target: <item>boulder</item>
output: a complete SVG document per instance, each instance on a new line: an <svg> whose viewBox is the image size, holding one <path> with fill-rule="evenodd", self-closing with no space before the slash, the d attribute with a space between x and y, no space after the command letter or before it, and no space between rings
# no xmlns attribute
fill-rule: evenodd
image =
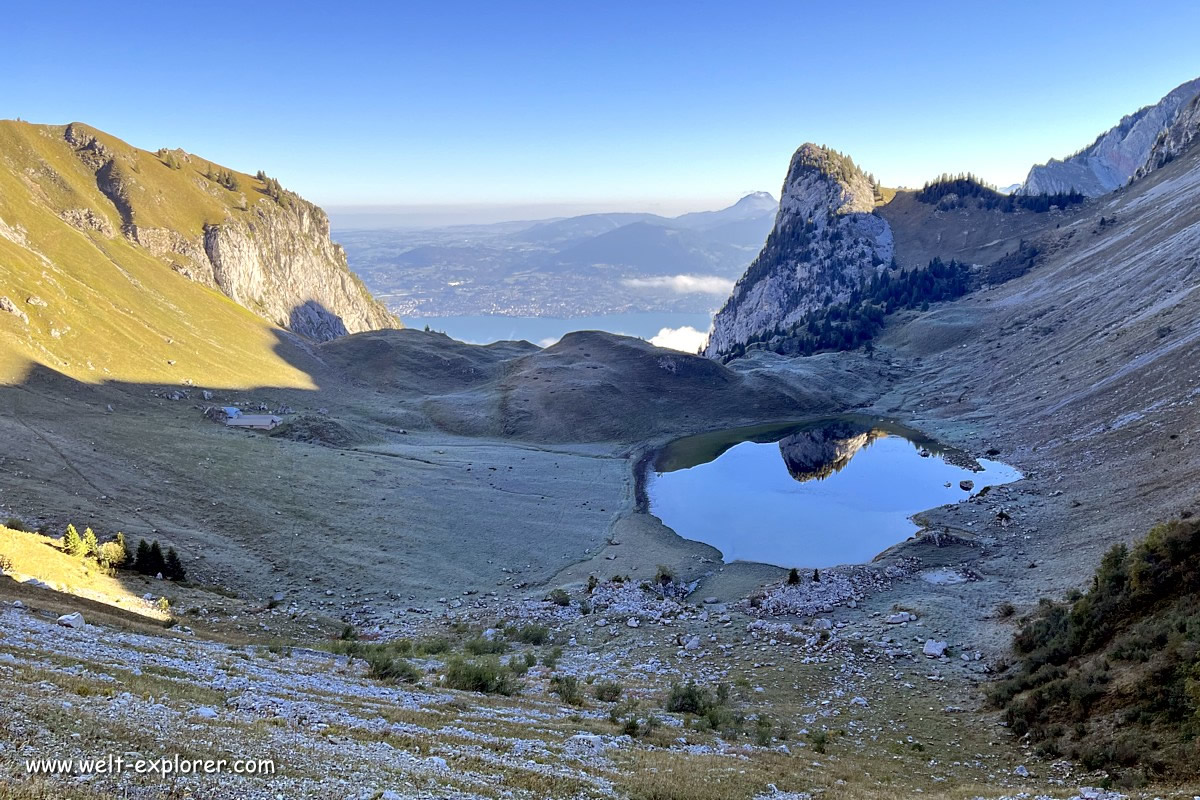
<svg viewBox="0 0 1200 800"><path fill-rule="evenodd" d="M686 640L683 645L684 649L690 651L699 649L701 641L699 636L692 636Z"/></svg>
<svg viewBox="0 0 1200 800"><path fill-rule="evenodd" d="M907 611L903 611L889 616L885 620L887 624L901 624L913 621L916 621L917 617Z"/></svg>
<svg viewBox="0 0 1200 800"><path fill-rule="evenodd" d="M628 618L626 623L628 627L632 628L636 628L640 627L640 621L635 617Z"/></svg>
<svg viewBox="0 0 1200 800"><path fill-rule="evenodd" d="M56 623L61 626L72 628L81 628L85 626L85 622L83 616L79 611L74 613L58 617Z"/></svg>
<svg viewBox="0 0 1200 800"><path fill-rule="evenodd" d="M925 642L922 653L926 656L932 658L939 658L943 656L947 647L947 643L943 641L941 642L929 639Z"/></svg>
<svg viewBox="0 0 1200 800"><path fill-rule="evenodd" d="M959 486L961 490L971 492L974 488L974 482L970 480L963 480L959 482Z"/></svg>
<svg viewBox="0 0 1200 800"><path fill-rule="evenodd" d="M594 750L602 750L604 747L604 742L601 736L593 734L581 734L572 735L568 740L568 744L582 748Z"/></svg>
<svg viewBox="0 0 1200 800"><path fill-rule="evenodd" d="M201 706L192 710L191 715L196 718L207 720L211 720L217 718L218 714L217 710L211 707L205 706Z"/></svg>

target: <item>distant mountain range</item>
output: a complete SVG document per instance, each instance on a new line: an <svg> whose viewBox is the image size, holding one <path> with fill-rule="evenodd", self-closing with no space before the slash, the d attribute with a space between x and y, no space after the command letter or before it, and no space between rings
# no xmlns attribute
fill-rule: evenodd
<svg viewBox="0 0 1200 800"><path fill-rule="evenodd" d="M599 213L556 219L410 230L387 228L355 228L362 216L351 217L343 229L334 216L334 228L355 269L392 310L411 315L436 316L488 314L567 317L633 311L711 311L758 252L775 221L778 204L768 192L754 192L723 209L667 217L649 213Z"/></svg>

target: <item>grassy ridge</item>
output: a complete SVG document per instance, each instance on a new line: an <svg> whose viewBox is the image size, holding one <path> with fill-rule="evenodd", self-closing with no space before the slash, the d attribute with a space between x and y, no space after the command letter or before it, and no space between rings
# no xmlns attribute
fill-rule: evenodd
<svg viewBox="0 0 1200 800"><path fill-rule="evenodd" d="M120 235L122 215L99 189L96 176L63 138L64 128L0 120L0 296L8 297L27 318L0 311L0 384L21 382L33 364L40 364L89 383L110 380L178 384L186 380L217 386L241 387L259 385L310 386L309 378L276 353L280 335L269 323L215 291L178 275L163 261ZM251 176L237 175L243 191L235 194L202 176L209 164L194 159L175 170L158 157L88 128L137 180L126 183L136 224L200 235L205 223L245 213L237 207L243 192L249 202L275 202L256 192L261 183ZM90 212L100 229L79 229L62 220L62 215L78 208ZM45 305L28 303L30 298L39 298Z"/></svg>

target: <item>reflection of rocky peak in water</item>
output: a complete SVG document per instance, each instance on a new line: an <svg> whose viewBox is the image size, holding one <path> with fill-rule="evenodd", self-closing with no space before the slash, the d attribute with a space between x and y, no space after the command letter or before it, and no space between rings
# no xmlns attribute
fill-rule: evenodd
<svg viewBox="0 0 1200 800"><path fill-rule="evenodd" d="M834 426L793 434L779 441L780 451L789 472L794 479L801 482L824 479L845 467L857 452L877 439L887 434L882 431L865 429L848 424L839 424Z"/></svg>

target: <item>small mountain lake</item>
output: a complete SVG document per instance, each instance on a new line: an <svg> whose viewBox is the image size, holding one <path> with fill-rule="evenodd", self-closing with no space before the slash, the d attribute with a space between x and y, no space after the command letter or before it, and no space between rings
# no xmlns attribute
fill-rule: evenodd
<svg viewBox="0 0 1200 800"><path fill-rule="evenodd" d="M643 478L649 510L682 537L706 543L720 550L725 562L746 561L809 568L867 562L886 549L912 536L919 528L909 517L923 510L966 499L985 488L1021 479L1019 471L999 462L972 458L964 452L942 446L919 432L891 422L850 415L814 423L766 425L711 433L679 439L655 453L647 464ZM961 488L961 481L971 481L972 489Z"/></svg>

